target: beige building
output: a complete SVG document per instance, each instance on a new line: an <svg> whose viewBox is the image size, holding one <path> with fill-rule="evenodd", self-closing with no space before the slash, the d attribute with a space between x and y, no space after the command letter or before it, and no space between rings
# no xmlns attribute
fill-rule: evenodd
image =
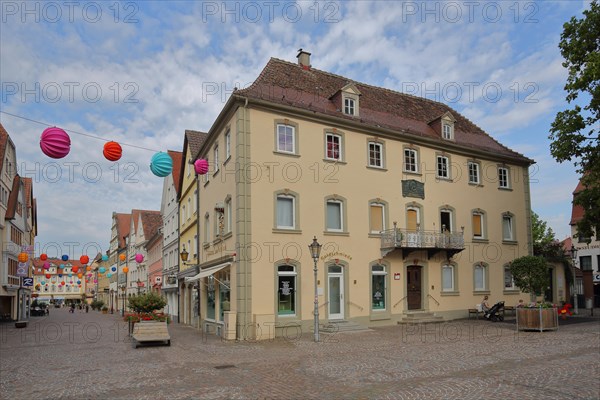
<svg viewBox="0 0 600 400"><path fill-rule="evenodd" d="M515 258L531 253L530 202L528 167L533 161L503 146L469 120L444 104L356 82L311 67L309 53L300 52L297 64L271 59L251 87L235 91L224 107L194 159L208 159L211 171L200 178L199 217L201 250L197 275L185 278L186 285L199 283L200 297L199 324L203 330L231 338L261 339L312 331L315 294L314 265L308 247L315 235L323 247L317 265L317 285L319 317L322 325L351 323L365 326L392 325L409 318L462 318L487 294L491 303L502 300L515 304L522 294L512 281L506 265Z"/></svg>

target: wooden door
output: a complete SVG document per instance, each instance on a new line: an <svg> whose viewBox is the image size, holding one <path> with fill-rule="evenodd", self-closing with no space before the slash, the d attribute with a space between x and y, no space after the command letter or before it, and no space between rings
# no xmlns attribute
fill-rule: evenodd
<svg viewBox="0 0 600 400"><path fill-rule="evenodd" d="M408 310L415 310L422 309L422 281L421 277L422 267L420 266L407 266L407 300Z"/></svg>

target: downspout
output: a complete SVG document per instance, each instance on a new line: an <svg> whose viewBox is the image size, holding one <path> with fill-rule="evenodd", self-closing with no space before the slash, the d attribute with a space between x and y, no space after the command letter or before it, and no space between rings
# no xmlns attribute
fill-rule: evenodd
<svg viewBox="0 0 600 400"><path fill-rule="evenodd" d="M177 205L177 215L178 219L177 230L177 276L180 271L180 250L181 246L180 241L180 215L179 206L180 202L178 200ZM176 282L177 290L177 323L180 324L180 305L181 307L180 300L180 292L179 281L177 278Z"/></svg>
<svg viewBox="0 0 600 400"><path fill-rule="evenodd" d="M196 203L197 227L196 244L198 267L198 274L200 271L200 248L200 186L200 181L199 176L200 175L196 174ZM201 283L199 279L197 282L197 297L198 319L198 329L201 330Z"/></svg>
<svg viewBox="0 0 600 400"><path fill-rule="evenodd" d="M247 203L248 191L248 183L246 178L244 175L244 234L243 238L244 248L244 298L244 330L247 336L248 318L248 288L247 284L248 264L246 254L247 243L248 227ZM247 151L246 138L247 134L246 127L248 98L244 97L245 101L243 108L243 151L244 161L247 162Z"/></svg>

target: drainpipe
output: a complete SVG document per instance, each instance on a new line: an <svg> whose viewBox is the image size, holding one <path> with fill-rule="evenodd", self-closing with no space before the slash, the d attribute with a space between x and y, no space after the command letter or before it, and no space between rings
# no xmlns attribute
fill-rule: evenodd
<svg viewBox="0 0 600 400"><path fill-rule="evenodd" d="M244 331L247 335L248 319L248 287L247 282L248 266L246 252L244 251L244 326ZM243 242L245 250L247 245L248 225L247 205L248 189L249 185L245 176L243 181L244 189L244 231ZM247 152L246 135L247 137L246 126L247 114L248 98L244 97L245 101L243 108L243 148L243 153L244 161L247 162Z"/></svg>

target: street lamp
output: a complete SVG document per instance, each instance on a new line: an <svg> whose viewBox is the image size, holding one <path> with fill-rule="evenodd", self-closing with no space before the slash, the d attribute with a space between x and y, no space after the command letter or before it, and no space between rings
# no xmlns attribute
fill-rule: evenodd
<svg viewBox="0 0 600 400"><path fill-rule="evenodd" d="M577 288L576 269L575 264L576 266L577 256L577 248L572 244L570 252L571 254L573 269L573 281L574 303L574 310L575 314L578 314L578 297Z"/></svg>
<svg viewBox="0 0 600 400"><path fill-rule="evenodd" d="M308 246L310 250L314 263L314 326L314 341L319 343L319 322L318 299L317 270L317 263L320 256L321 249L322 245L317 242L316 235L313 239L312 243Z"/></svg>
<svg viewBox="0 0 600 400"><path fill-rule="evenodd" d="M189 254L186 250L184 245L180 254L181 259L184 263L187 262Z"/></svg>

